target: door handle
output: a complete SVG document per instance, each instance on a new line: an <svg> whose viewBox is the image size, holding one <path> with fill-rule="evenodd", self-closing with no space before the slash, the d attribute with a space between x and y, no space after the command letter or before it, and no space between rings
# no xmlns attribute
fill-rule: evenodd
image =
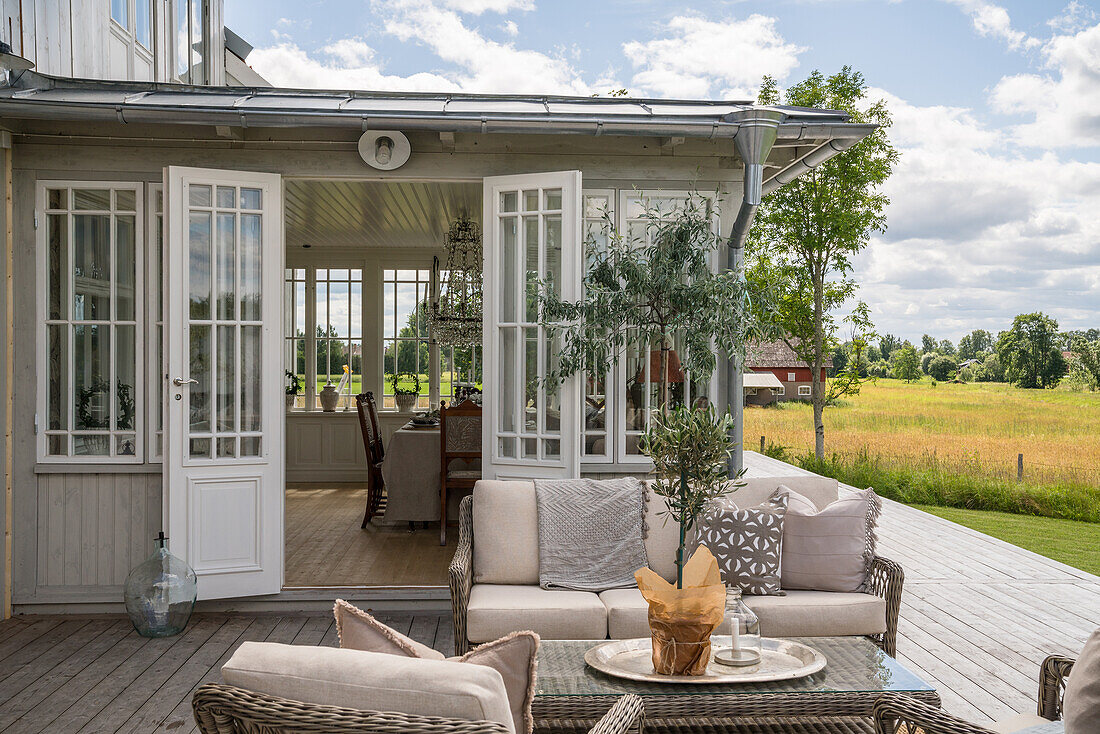
<svg viewBox="0 0 1100 734"><path fill-rule="evenodd" d="M191 384L198 384L198 380L190 378L185 379L183 378L177 377L172 380L173 384L179 387L180 386Z"/></svg>

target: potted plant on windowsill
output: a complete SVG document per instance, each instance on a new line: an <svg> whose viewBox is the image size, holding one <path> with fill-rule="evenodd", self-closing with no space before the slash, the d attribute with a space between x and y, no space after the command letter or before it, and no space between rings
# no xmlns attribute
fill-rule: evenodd
<svg viewBox="0 0 1100 734"><path fill-rule="evenodd" d="M415 373L406 373L396 372L391 377L391 385L395 398L397 410L401 413L410 413L416 408L419 397L420 384L419 375ZM411 380L411 387L407 386Z"/></svg>
<svg viewBox="0 0 1100 734"><path fill-rule="evenodd" d="M302 387L302 380L293 372L286 370L285 373L287 380L287 384L285 388L286 409L291 409L295 406L296 398L300 394Z"/></svg>

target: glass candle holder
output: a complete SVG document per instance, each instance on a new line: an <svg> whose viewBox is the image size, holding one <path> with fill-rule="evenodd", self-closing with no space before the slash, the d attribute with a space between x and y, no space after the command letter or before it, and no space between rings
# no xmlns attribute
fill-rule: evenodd
<svg viewBox="0 0 1100 734"><path fill-rule="evenodd" d="M741 587L732 586L726 588L725 616L730 628L729 636L723 640L721 635L718 639L719 645L714 657L715 661L721 664L738 667L751 666L759 663L761 659L761 643L759 617L743 602Z"/></svg>

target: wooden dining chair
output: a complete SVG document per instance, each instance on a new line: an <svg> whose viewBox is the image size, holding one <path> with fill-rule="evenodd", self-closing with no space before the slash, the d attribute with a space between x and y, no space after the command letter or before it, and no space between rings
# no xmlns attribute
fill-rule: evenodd
<svg viewBox="0 0 1100 734"><path fill-rule="evenodd" d="M440 545L446 545L448 497L449 490L472 490L477 480L481 478L481 467L472 468L471 463L482 458L482 407L467 399L459 405L448 408L444 402L440 408L440 440L441 454L440 477ZM451 467L454 462L461 462L460 467Z"/></svg>
<svg viewBox="0 0 1100 734"><path fill-rule="evenodd" d="M382 469L384 451L373 393L368 392L357 395L355 399L368 467L367 481L368 479L366 506L361 528L365 529L372 518L378 512L384 492L384 484Z"/></svg>

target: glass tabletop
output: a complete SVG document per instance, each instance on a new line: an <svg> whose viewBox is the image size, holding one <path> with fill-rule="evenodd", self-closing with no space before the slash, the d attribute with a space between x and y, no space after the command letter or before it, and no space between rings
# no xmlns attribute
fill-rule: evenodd
<svg viewBox="0 0 1100 734"><path fill-rule="evenodd" d="M905 693L934 692L933 688L864 637L826 637L822 638L789 638L816 649L827 659L827 665L822 671L801 679L757 683L701 684L670 684L639 682L616 678L590 668L584 661L585 652L599 643L591 640L542 641L539 647L536 696L615 696L631 693L648 696L661 695L710 695L778 693L862 693L900 692Z"/></svg>

